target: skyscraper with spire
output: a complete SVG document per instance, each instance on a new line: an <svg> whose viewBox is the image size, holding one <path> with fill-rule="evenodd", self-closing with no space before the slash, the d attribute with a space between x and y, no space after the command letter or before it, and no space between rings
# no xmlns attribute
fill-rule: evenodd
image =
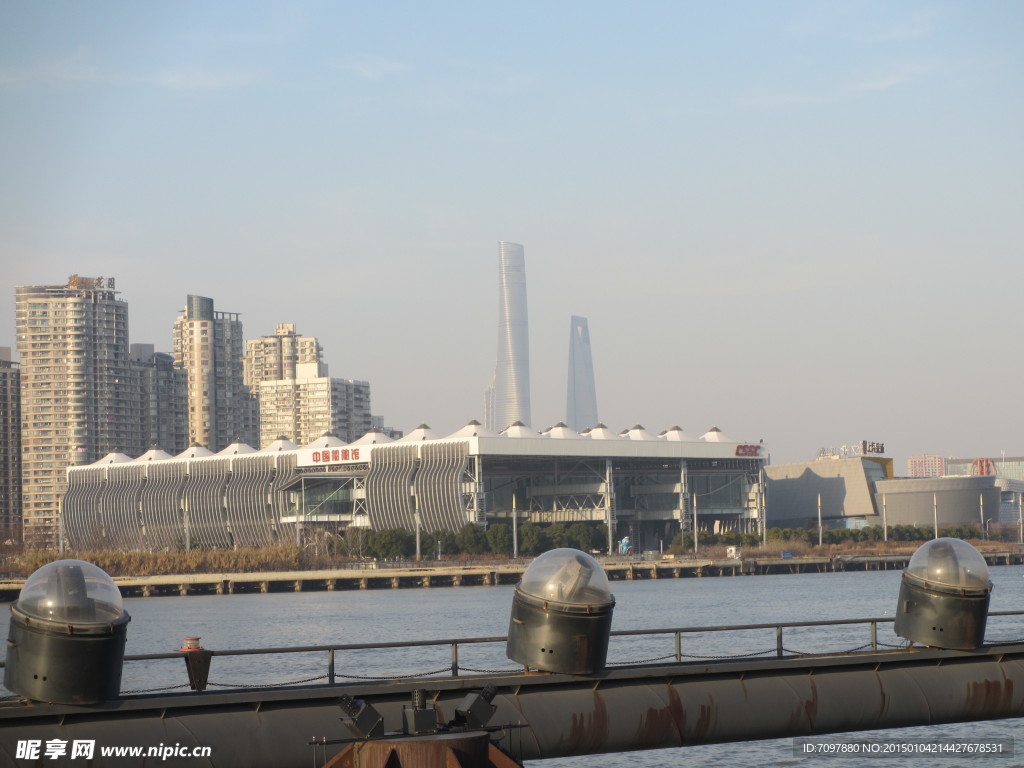
<svg viewBox="0 0 1024 768"><path fill-rule="evenodd" d="M567 390L566 424L576 432L596 426L599 422L597 404L595 380L587 318L572 316L570 323L570 335Z"/></svg>
<svg viewBox="0 0 1024 768"><path fill-rule="evenodd" d="M528 324L524 251L522 245L501 240L499 244L499 299L497 361L495 372L485 397L485 427L499 432L518 420L529 427L531 421Z"/></svg>

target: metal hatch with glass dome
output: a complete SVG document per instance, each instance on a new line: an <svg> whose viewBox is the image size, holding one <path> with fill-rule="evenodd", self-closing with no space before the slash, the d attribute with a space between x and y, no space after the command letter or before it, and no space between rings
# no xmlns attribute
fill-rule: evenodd
<svg viewBox="0 0 1024 768"><path fill-rule="evenodd" d="M11 617L5 669L4 684L11 691L33 700L73 704L98 703L119 695L127 625L131 616L125 611L119 589L108 574L93 564L78 560L59 560L41 567L26 580L17 600L10 606Z"/></svg>
<svg viewBox="0 0 1024 768"><path fill-rule="evenodd" d="M895 622L895 631L898 636L931 647L968 650L983 645L992 585L988 566L982 554L968 542L953 538L937 538L924 544L915 552L903 573Z"/></svg>
<svg viewBox="0 0 1024 768"><path fill-rule="evenodd" d="M526 666L546 671L573 674L590 674L604 668L615 599L611 593L607 576L598 561L587 554L575 549L559 548L540 555L528 567L514 593L506 651L507 657Z"/></svg>

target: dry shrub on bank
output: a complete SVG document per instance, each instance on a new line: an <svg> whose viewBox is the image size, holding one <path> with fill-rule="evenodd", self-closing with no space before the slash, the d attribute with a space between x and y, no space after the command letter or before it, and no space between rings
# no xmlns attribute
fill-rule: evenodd
<svg viewBox="0 0 1024 768"><path fill-rule="evenodd" d="M197 549L189 551L154 552L124 551L68 551L61 553L43 550L25 550L10 561L9 570L27 576L45 564L59 559L78 559L93 563L113 576L139 576L190 573L232 573L262 571L283 571L300 569L313 564L305 562L304 553L297 546L281 546L233 550L221 549Z"/></svg>

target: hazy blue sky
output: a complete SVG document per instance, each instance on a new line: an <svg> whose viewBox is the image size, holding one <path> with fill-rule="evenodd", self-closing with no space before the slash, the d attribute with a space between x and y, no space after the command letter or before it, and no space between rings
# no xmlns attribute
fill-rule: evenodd
<svg viewBox="0 0 1024 768"><path fill-rule="evenodd" d="M1024 282L1024 3L1018 2L296 2L0 2L0 252L3 264L0 345L14 346L14 285L63 283L67 275L114 276L130 307L131 339L169 351L172 321L190 293L212 296L219 310L242 313L247 337L269 334L283 321L321 339L332 375L370 380L374 411L407 432L422 421L447 432L482 414L482 394L495 364L498 240L525 244L529 293L534 427L563 420L570 314L589 317L601 419L617 430L639 422L655 432L677 424L697 435L716 425L733 438L768 442L774 462L809 459L820 446L867 439L885 442L900 472L912 452L967 456L1024 455L1020 292Z"/></svg>

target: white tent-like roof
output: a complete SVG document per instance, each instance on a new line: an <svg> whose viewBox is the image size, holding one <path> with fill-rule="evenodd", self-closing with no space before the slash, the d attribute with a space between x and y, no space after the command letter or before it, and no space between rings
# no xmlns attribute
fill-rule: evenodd
<svg viewBox="0 0 1024 768"><path fill-rule="evenodd" d="M414 442L439 439L439 436L425 423L419 425L413 430L399 439L394 442Z"/></svg>
<svg viewBox="0 0 1024 768"><path fill-rule="evenodd" d="M533 437L539 437L538 433L526 426L521 421L517 421L501 432L502 436L514 438Z"/></svg>
<svg viewBox="0 0 1024 768"><path fill-rule="evenodd" d="M625 431L623 436L631 440L657 440L658 438L647 430L641 425L638 424Z"/></svg>
<svg viewBox="0 0 1024 768"><path fill-rule="evenodd" d="M309 448L320 450L320 449L338 447L348 445L342 440L331 433L326 433L304 447Z"/></svg>
<svg viewBox="0 0 1024 768"><path fill-rule="evenodd" d="M568 427L565 423L560 422L546 430L541 434L552 439L579 439L580 434Z"/></svg>
<svg viewBox="0 0 1024 768"><path fill-rule="evenodd" d="M695 442L697 439L687 433L679 426L673 426L660 435L659 436L668 441L687 442Z"/></svg>
<svg viewBox="0 0 1024 768"><path fill-rule="evenodd" d="M95 462L96 465L115 464L119 463L132 462L131 458L125 454L120 452L112 452Z"/></svg>
<svg viewBox="0 0 1024 768"><path fill-rule="evenodd" d="M136 462L141 462L167 460L173 458L170 454L158 448L153 448L133 460Z"/></svg>
<svg viewBox="0 0 1024 768"><path fill-rule="evenodd" d="M273 441L259 451L262 453L277 452L297 449L299 446L286 438L281 437Z"/></svg>
<svg viewBox="0 0 1024 768"><path fill-rule="evenodd" d="M497 437L498 435L482 426L478 421L472 420L465 426L453 433L447 436L447 439L477 437Z"/></svg>
<svg viewBox="0 0 1024 768"><path fill-rule="evenodd" d="M394 442L391 438L386 435L382 430L376 429L372 429L358 439L352 442L351 445L359 445L382 444Z"/></svg>
<svg viewBox="0 0 1024 768"><path fill-rule="evenodd" d="M705 442L728 443L735 443L736 441L728 437L717 427L713 427L699 438Z"/></svg>
<svg viewBox="0 0 1024 768"><path fill-rule="evenodd" d="M252 453L256 453L256 449L249 445L240 441L236 441L215 454L221 456L227 456Z"/></svg>
<svg viewBox="0 0 1024 768"><path fill-rule="evenodd" d="M202 458L214 455L212 451L201 445L192 445L184 451L174 457L180 459L189 459Z"/></svg>
<svg viewBox="0 0 1024 768"><path fill-rule="evenodd" d="M600 423L580 435L584 437L595 440L620 440L620 436L615 433L605 425Z"/></svg>

